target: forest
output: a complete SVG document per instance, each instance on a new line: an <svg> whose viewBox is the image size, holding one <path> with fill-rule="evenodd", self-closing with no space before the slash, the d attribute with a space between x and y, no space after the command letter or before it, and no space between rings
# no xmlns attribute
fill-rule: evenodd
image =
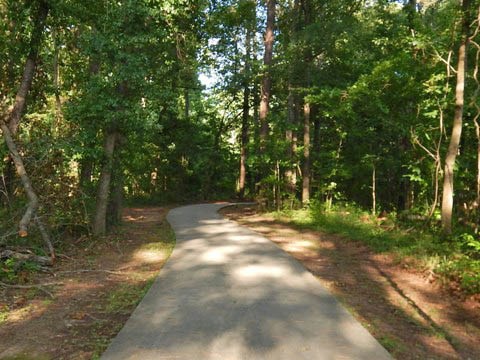
<svg viewBox="0 0 480 360"><path fill-rule="evenodd" d="M434 270L456 280L467 293L480 293L480 242L478 231L480 216L480 2L473 0L116 0L0 0L0 160L0 280L10 283L18 282L18 249L25 248L39 261L54 262L58 249L68 248L74 239L85 236L95 239L108 234L120 221L123 206L133 204L176 204L234 199L256 201L263 211L277 211L293 217L304 214L320 221L342 218L345 224L365 221L376 226L360 235L376 237L380 249L396 246L436 259Z"/></svg>

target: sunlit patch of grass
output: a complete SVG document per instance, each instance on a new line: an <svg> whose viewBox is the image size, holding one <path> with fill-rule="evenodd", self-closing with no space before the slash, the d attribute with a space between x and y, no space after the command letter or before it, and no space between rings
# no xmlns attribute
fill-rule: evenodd
<svg viewBox="0 0 480 360"><path fill-rule="evenodd" d="M7 321L9 315L9 311L8 307L4 306L6 307L0 307L0 325Z"/></svg>

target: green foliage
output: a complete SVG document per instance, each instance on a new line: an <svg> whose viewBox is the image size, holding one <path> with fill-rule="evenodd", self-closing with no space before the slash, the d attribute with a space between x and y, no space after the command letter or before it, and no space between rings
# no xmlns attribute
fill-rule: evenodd
<svg viewBox="0 0 480 360"><path fill-rule="evenodd" d="M260 152L258 109L264 70L262 63L262 35L266 18L263 4L252 0L168 0L76 1L52 0L31 89L27 97L28 106L15 139L41 204L38 213L48 226L56 247L68 246L72 238L90 233L90 224L97 201L98 183L106 160L103 148L104 136L111 132L120 134L113 159L109 214L116 213L113 199L125 198L127 202L162 203L234 198L238 181L242 126L248 125L245 196L262 198L270 208L289 209L299 208L304 161L303 104L311 104L310 129L311 197L333 210L343 202L354 203L363 211L371 210L375 196L376 210L399 215L404 224L410 215L422 217L433 214L428 224L435 235L441 193L442 169L454 110L454 82L461 13L459 1L418 2L417 9L398 1L306 0L297 8L294 2L278 1L273 63L268 70L272 77L267 140ZM0 1L0 50L5 59L0 65L0 102L3 110L13 104L28 55L38 1L7 1ZM474 45L469 49L463 135L456 167L454 210L458 233L464 223L468 235L480 220L476 196L477 180L476 87L473 70L477 62ZM39 235L33 226L27 240L16 239L16 227L28 201L9 161L6 145L0 139L0 195L1 243L38 245ZM408 234L396 236L358 221L360 215L344 214L351 225L326 212L314 216L332 230L343 228L353 236L368 236L375 248L389 250L391 246L427 254L438 248L433 240L412 241ZM451 242L468 258L478 257L478 241L466 235ZM199 80L211 76L208 90ZM287 177L288 172L297 176L293 185ZM472 2L472 15L477 9Z"/></svg>

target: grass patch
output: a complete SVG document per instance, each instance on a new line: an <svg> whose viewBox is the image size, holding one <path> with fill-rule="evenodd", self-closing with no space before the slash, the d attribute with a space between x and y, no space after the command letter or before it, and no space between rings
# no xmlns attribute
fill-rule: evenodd
<svg viewBox="0 0 480 360"><path fill-rule="evenodd" d="M473 256L469 253L462 252L462 241L444 241L439 235L429 230L425 230L417 226L406 228L401 226L395 219L389 218L381 220L365 212L352 207L348 208L339 208L329 211L324 211L321 207L313 205L308 209L278 212L271 214L278 220L283 222L292 223L298 227L310 229L338 235L369 246L372 250L378 253L390 253L398 259L410 258L416 260L418 266L432 271L446 279L454 280L464 292L472 294L480 293L480 261L477 254Z"/></svg>
<svg viewBox="0 0 480 360"><path fill-rule="evenodd" d="M395 338L391 336L384 335L377 338L377 340L381 343L383 347L393 354L404 352L406 349L406 345L399 339Z"/></svg>
<svg viewBox="0 0 480 360"><path fill-rule="evenodd" d="M123 314L131 313L133 309L143 298L153 283L155 276L147 280L144 284L140 285L134 284L126 284L122 286L118 289L110 294L105 309L106 312L115 313L125 313Z"/></svg>

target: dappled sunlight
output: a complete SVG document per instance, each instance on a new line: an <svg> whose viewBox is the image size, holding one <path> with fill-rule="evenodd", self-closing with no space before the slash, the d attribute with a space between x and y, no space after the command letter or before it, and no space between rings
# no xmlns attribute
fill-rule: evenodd
<svg viewBox="0 0 480 360"><path fill-rule="evenodd" d="M25 320L25 318L29 316L34 312L36 317L40 316L46 310L47 306L43 303L39 301L34 301L23 307L10 311L8 315L7 321L9 325L13 325L17 322Z"/></svg>
<svg viewBox="0 0 480 360"><path fill-rule="evenodd" d="M202 254L202 260L208 263L224 263L230 259L231 255L236 254L242 250L237 246L220 246L222 247L217 247L209 249Z"/></svg>
<svg viewBox="0 0 480 360"><path fill-rule="evenodd" d="M239 268L235 269L233 275L234 279L243 282L255 283L264 281L266 277L267 278L278 278L283 277L289 275L290 272L288 267L275 266L261 265L247 265Z"/></svg>
<svg viewBox="0 0 480 360"><path fill-rule="evenodd" d="M153 263L160 262L164 261L167 257L166 253L162 251L149 249L141 249L137 251L133 254L133 258L137 261L138 261L142 263Z"/></svg>

